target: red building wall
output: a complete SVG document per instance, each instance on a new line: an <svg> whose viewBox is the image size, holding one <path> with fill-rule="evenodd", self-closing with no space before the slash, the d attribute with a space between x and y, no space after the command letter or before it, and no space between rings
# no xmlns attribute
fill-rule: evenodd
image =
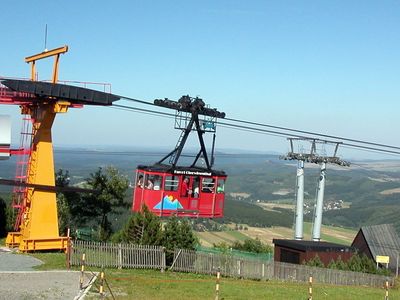
<svg viewBox="0 0 400 300"><path fill-rule="evenodd" d="M312 259L317 255L325 266L327 266L331 261L332 260L336 261L339 257L340 255L342 262L346 262L350 259L353 254L353 252L321 252L309 251L305 253L305 260L308 261Z"/></svg>
<svg viewBox="0 0 400 300"><path fill-rule="evenodd" d="M332 260L336 261L340 255L342 261L346 262L350 259L354 252L329 252L323 251L325 252L311 251L303 251L279 246L275 246L274 253L274 261L281 262L286 262L302 264L304 261L308 261L313 259L317 254L321 260L326 267ZM293 261L281 260L281 254L287 254L288 252L292 253L296 258L298 255L298 262Z"/></svg>

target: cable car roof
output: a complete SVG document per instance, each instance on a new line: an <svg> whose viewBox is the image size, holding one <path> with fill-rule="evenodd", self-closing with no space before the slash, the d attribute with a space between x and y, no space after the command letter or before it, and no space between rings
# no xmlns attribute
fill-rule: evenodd
<svg viewBox="0 0 400 300"><path fill-rule="evenodd" d="M196 167L176 166L174 167L170 165L162 164L155 164L150 166L144 165L138 165L137 169L140 170L153 172L157 172L168 173L176 175L182 175L203 176L227 176L225 172L221 170L210 170L206 168Z"/></svg>

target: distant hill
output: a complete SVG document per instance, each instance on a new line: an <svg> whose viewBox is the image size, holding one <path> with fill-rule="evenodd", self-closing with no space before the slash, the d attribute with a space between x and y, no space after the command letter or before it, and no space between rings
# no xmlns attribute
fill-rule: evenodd
<svg viewBox="0 0 400 300"><path fill-rule="evenodd" d="M216 169L224 169L228 175L228 179L225 190L227 195L225 222L248 223L257 223L261 226L277 225L290 227L293 222L293 211L286 209L275 209L268 212L255 205L259 202L272 202L294 204L296 173L296 162L279 160L278 156L266 153L248 153L237 151L224 151L219 149L216 154ZM400 161L392 160L374 161L370 160L354 162L350 168L344 168L328 165L325 195L325 202L341 200L347 204L346 208L335 210L325 211L323 217L324 224L357 228L363 225L369 225L385 223L394 223L396 228L400 229ZM139 164L152 164L159 160L168 150L164 149L127 148L125 149L101 148L94 149L66 147L55 149L55 158L56 170L61 169L68 170L73 183L81 182L99 167L114 165L133 182L135 168ZM305 200L312 210L315 200L315 194L319 172L318 165L306 164L305 173ZM0 162L0 178L13 178L15 175L16 155L9 160ZM13 188L0 186L0 193L9 195ZM232 197L231 194L235 195L246 194L245 198ZM312 213L305 216L306 220L312 220ZM185 154L189 156L194 154L189 151Z"/></svg>

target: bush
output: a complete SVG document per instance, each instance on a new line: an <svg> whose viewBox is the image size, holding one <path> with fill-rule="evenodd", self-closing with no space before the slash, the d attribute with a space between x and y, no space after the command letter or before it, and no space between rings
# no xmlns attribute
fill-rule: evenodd
<svg viewBox="0 0 400 300"><path fill-rule="evenodd" d="M356 252L352 256L347 262L343 262L340 255L335 262L333 258L327 266L327 268L340 270L344 270L358 272L383 275L390 275L390 271L386 269L377 269L373 260L369 258L364 254L360 255L360 254ZM320 267L324 267L324 266L317 254L314 258L308 261L303 261L303 264L310 266Z"/></svg>
<svg viewBox="0 0 400 300"><path fill-rule="evenodd" d="M0 238L3 237L5 237L7 234L7 206L5 202L1 197L0 199Z"/></svg>
<svg viewBox="0 0 400 300"><path fill-rule="evenodd" d="M308 266L317 267L324 267L324 264L323 263L317 254L316 254L314 258L308 261L302 263Z"/></svg>
<svg viewBox="0 0 400 300"><path fill-rule="evenodd" d="M268 245L264 244L257 238L255 239L247 239L242 243L238 242L240 241L235 241L232 246L233 249L255 253L272 253L273 251L272 247Z"/></svg>

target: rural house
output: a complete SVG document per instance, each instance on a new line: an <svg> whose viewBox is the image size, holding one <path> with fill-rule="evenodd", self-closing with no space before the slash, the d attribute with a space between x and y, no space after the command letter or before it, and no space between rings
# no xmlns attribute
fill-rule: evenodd
<svg viewBox="0 0 400 300"><path fill-rule="evenodd" d="M400 240L398 235L394 228L391 224L384 224L382 225L365 226L361 227L354 240L351 246L358 250L360 254L364 253L368 257L372 259L376 264L376 256L389 256L389 269L396 270L397 261L400 250Z"/></svg>

